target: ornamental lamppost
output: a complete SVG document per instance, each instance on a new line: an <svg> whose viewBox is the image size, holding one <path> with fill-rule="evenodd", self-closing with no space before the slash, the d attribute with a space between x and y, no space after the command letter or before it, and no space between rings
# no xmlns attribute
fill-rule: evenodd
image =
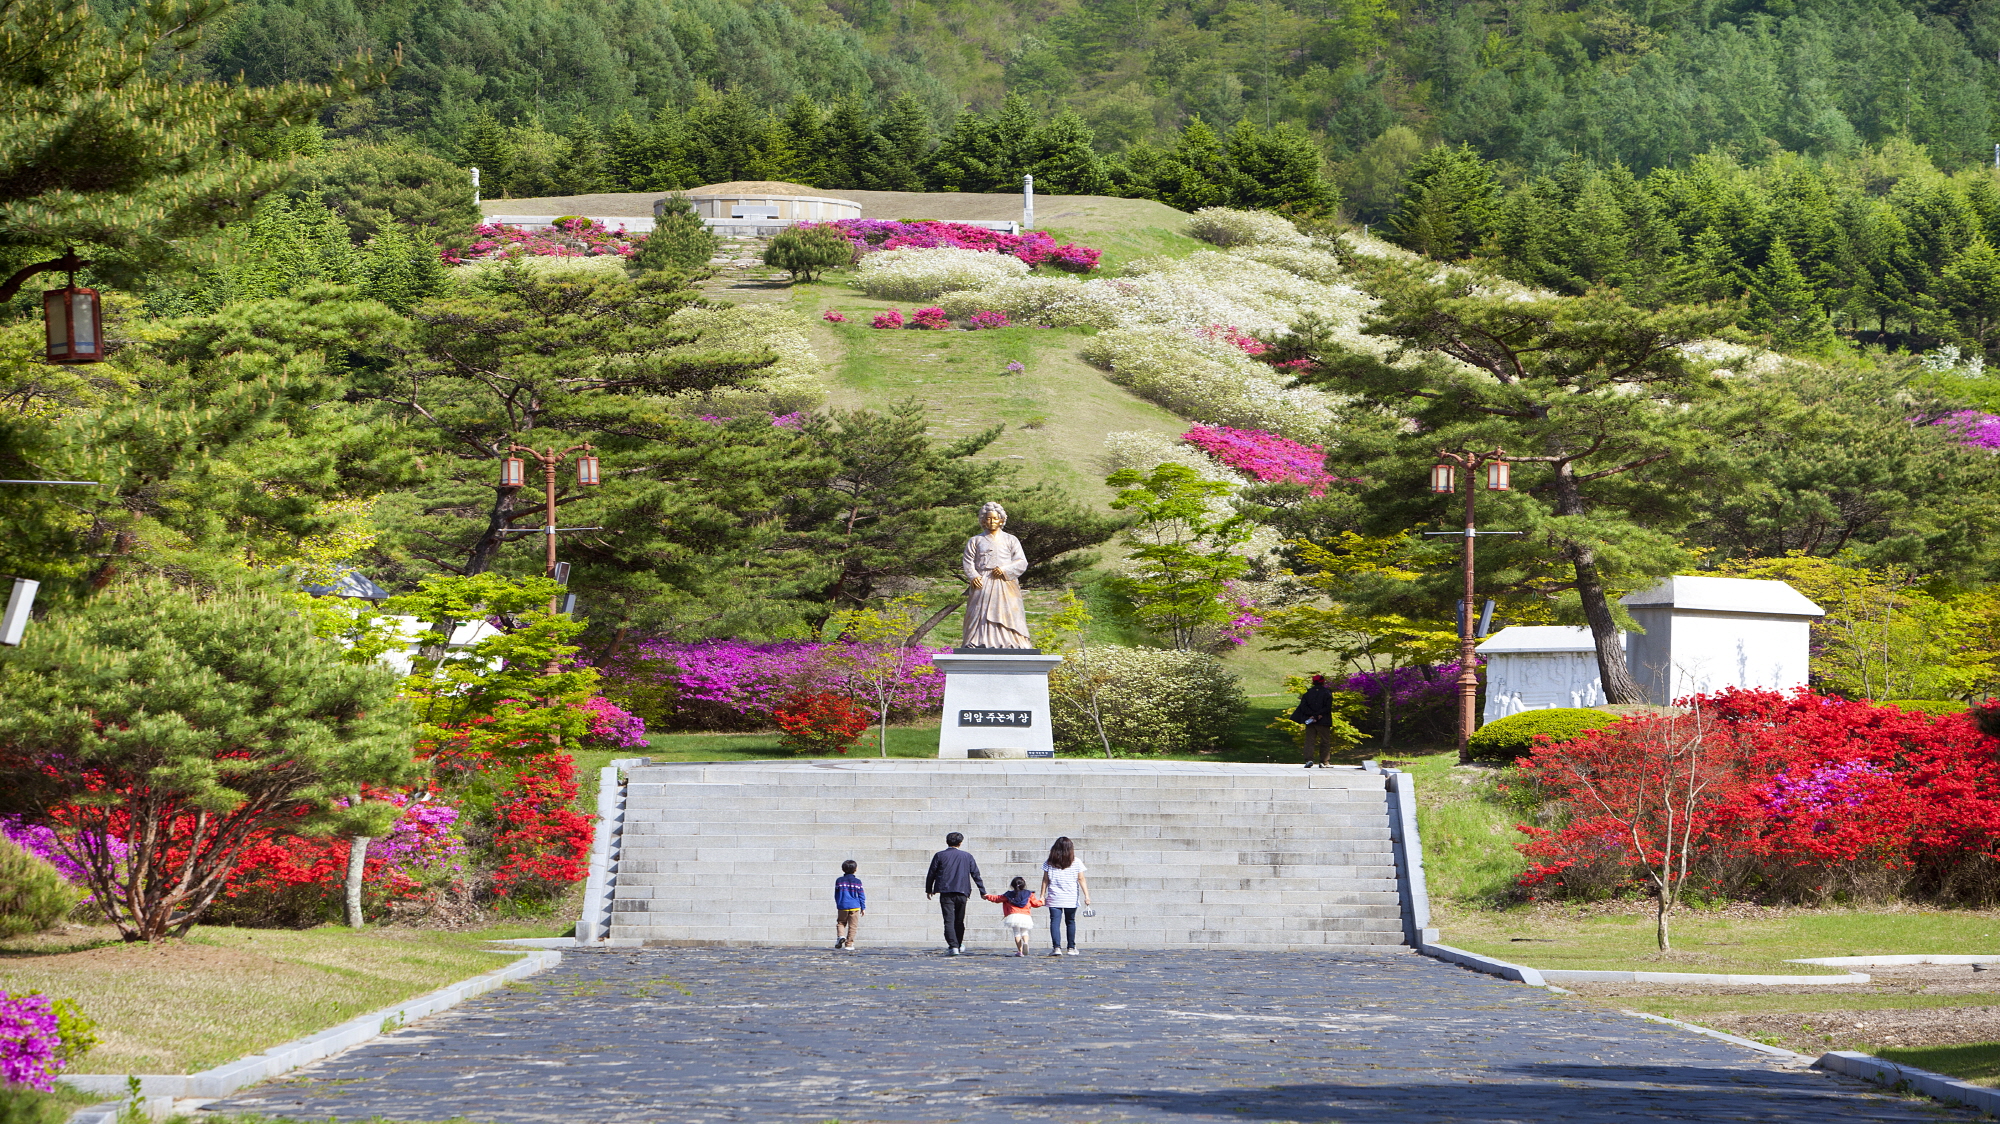
<svg viewBox="0 0 2000 1124"><path fill-rule="evenodd" d="M552 446L544 453L531 447L510 444L509 452L526 454L542 464L545 481L544 534L546 549L545 576L556 577L558 573L556 558L556 535L562 531L602 530L601 527L558 528L556 514L556 474L558 466L572 453L581 451L586 454L576 459L577 481L580 486L595 486L601 483L599 460L592 454L594 446L584 444L559 450ZM509 456L502 461L501 487L522 487L525 483L523 457ZM551 601L550 612L559 612L560 596Z"/></svg>
<svg viewBox="0 0 2000 1124"><path fill-rule="evenodd" d="M1464 589L1460 622L1460 671L1458 681L1459 707L1457 738L1460 764L1470 763L1469 738L1475 727L1478 679L1474 664L1476 657L1476 635L1473 609L1475 592L1475 544L1477 535L1507 535L1521 532L1475 530L1475 477L1483 464L1488 490L1511 490L1511 466L1500 448L1484 453L1439 451L1439 461L1430 472L1430 492L1449 495L1457 490L1458 469L1464 468L1464 525L1462 531L1428 532L1435 535L1463 535L1463 569Z"/></svg>

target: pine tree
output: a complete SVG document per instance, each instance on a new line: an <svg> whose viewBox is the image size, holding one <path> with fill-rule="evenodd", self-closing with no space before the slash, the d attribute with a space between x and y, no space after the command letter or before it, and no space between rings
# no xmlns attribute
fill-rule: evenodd
<svg viewBox="0 0 2000 1124"><path fill-rule="evenodd" d="M655 227L632 260L633 264L645 269L675 269L692 273L706 270L711 260L721 247L721 240L703 222L686 196L677 193L657 202Z"/></svg>
<svg viewBox="0 0 2000 1124"><path fill-rule="evenodd" d="M1234 205L1241 196L1239 177L1229 163L1220 139L1198 115L1183 130L1172 152L1155 167L1152 186L1156 198L1183 211L1193 211L1203 207Z"/></svg>
<svg viewBox="0 0 2000 1124"><path fill-rule="evenodd" d="M885 141L875 133L865 108L857 97L848 96L836 102L821 131L821 145L826 177L823 186L836 189L880 190L883 179Z"/></svg>
<svg viewBox="0 0 2000 1124"><path fill-rule="evenodd" d="M127 287L143 276L185 267L188 236L248 215L256 199L274 190L292 171L285 162L297 149L285 136L311 122L322 106L355 91L358 73L340 72L331 86L253 85L197 79L177 69L226 10L221 4L164 2L130 8L115 29L78 0L18 0L0 11L0 102L6 105L7 128L0 135L0 275L15 273L0 285L0 301L8 298L48 261L74 246L100 281Z"/></svg>
<svg viewBox="0 0 2000 1124"><path fill-rule="evenodd" d="M448 275L435 247L400 228L385 227L366 246L360 258L361 293L407 314L421 301L440 294L448 287Z"/></svg>
<svg viewBox="0 0 2000 1124"><path fill-rule="evenodd" d="M1030 169L1035 177L1036 191L1054 194L1101 195L1109 193L1110 183L1101 160L1092 147L1093 132L1078 114L1066 107L1036 132L1031 149Z"/></svg>
<svg viewBox="0 0 2000 1124"><path fill-rule="evenodd" d="M1325 178L1323 155L1308 135L1293 122L1284 122L1268 132L1246 119L1231 132L1227 148L1232 166L1248 182L1245 204L1300 215L1320 215L1332 212L1339 203L1337 194Z"/></svg>
<svg viewBox="0 0 2000 1124"><path fill-rule="evenodd" d="M1478 250L1497 230L1498 191L1491 166L1468 145L1432 148L1410 169L1396 209L1386 224L1398 244L1419 253L1447 260L1464 259Z"/></svg>
<svg viewBox="0 0 2000 1124"><path fill-rule="evenodd" d="M469 125L459 143L462 162L469 168L479 168L481 180L481 199L502 198L512 170L514 151L506 130L490 114L482 112Z"/></svg>
<svg viewBox="0 0 2000 1124"><path fill-rule="evenodd" d="M929 157L925 171L925 179L931 191L948 192L981 192L995 189L1004 174L1004 159L995 138L993 124L986 116L964 109L957 117L952 128Z"/></svg>
<svg viewBox="0 0 2000 1124"><path fill-rule="evenodd" d="M690 157L691 146L688 130L681 114L670 107L664 107L646 124L638 124L626 115L613 125L608 141L607 163L609 176L622 190L635 191L676 190L700 185L700 177Z"/></svg>
<svg viewBox="0 0 2000 1124"><path fill-rule="evenodd" d="M1983 238L1971 245L1955 259L1942 275L1942 302L1955 321L1961 334L1984 351L2000 325L2000 256Z"/></svg>
<svg viewBox="0 0 2000 1124"><path fill-rule="evenodd" d="M573 117L562 135L565 142L562 165L554 177L554 185L557 192L564 195L585 195L607 190L611 184L607 146L604 137L589 117L580 114Z"/></svg>
<svg viewBox="0 0 2000 1124"><path fill-rule="evenodd" d="M750 178L760 161L759 143L762 137L762 121L740 96L719 94L711 91L703 94L687 112L686 119L691 135L690 154L702 183L730 182Z"/></svg>
<svg viewBox="0 0 2000 1124"><path fill-rule="evenodd" d="M893 190L916 191L924 190L922 171L933 143L931 118L918 101L907 92L892 99L881 125L881 131L888 148L886 155L889 161L886 177L896 184Z"/></svg>
<svg viewBox="0 0 2000 1124"><path fill-rule="evenodd" d="M827 177L826 155L822 137L823 115L812 99L803 93L793 95L781 118L787 144L791 154L791 174L783 178L805 185L820 187L832 186Z"/></svg>
<svg viewBox="0 0 2000 1124"><path fill-rule="evenodd" d="M349 663L335 642L318 638L293 604L265 594L189 593L152 582L113 588L90 604L37 623L0 682L0 788L29 794L37 818L58 814L88 837L114 831L128 848L78 848L89 887L129 941L184 936L225 889L245 841L268 831L326 829L345 818L342 800L363 789L404 783L421 772L410 751L417 733L409 706L396 698L397 675L385 666ZM52 785L45 763L51 756L70 765ZM373 819L386 828L388 806L375 803ZM171 868L173 878L145 874Z"/></svg>
<svg viewBox="0 0 2000 1124"><path fill-rule="evenodd" d="M1831 325L1815 291L1782 238L1774 235L1764 264L1756 273L1749 287L1749 311L1745 321L1746 326L1767 333L1775 346L1787 349L1809 349L1823 345L1832 339Z"/></svg>

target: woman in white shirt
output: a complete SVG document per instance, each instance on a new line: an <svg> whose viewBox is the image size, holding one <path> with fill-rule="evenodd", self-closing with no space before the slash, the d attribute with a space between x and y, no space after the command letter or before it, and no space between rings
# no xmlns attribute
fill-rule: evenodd
<svg viewBox="0 0 2000 1124"><path fill-rule="evenodd" d="M1076 915L1079 904L1086 906L1090 904L1085 865L1076 858L1072 841L1066 836L1055 841L1042 868L1041 897L1048 906L1052 944L1051 956L1064 955L1063 926L1067 922L1067 954L1076 956Z"/></svg>

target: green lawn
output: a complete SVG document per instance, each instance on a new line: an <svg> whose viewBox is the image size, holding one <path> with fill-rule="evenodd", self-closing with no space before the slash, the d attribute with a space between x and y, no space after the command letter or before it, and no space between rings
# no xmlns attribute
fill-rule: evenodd
<svg viewBox="0 0 2000 1124"><path fill-rule="evenodd" d="M1879 1048L1874 1051L1875 1055L1896 1063L1934 1071L1982 1086L2000 1086L2000 1043L1982 1043L1953 1046L1917 1048Z"/></svg>
<svg viewBox="0 0 2000 1124"><path fill-rule="evenodd" d="M569 926L562 921L539 925L504 925L468 932L324 927L307 931L198 927L184 940L125 945L109 927L0 941L0 991L34 991L75 1000L96 1023L103 1042L71 1070L80 1073L188 1073L215 1066L509 963L512 956L486 950L485 939L555 935Z"/></svg>
<svg viewBox="0 0 2000 1124"><path fill-rule="evenodd" d="M1509 911L1451 910L1440 923L1445 944L1539 968L1782 974L1792 975L1839 974L1843 969L1784 963L1793 958L1889 954L1994 952L2000 960L2000 914L1969 911L1875 911L1839 909L1785 911L1761 918L1730 918L1696 909L1677 911L1671 920L1674 952L1658 952L1651 913L1579 913L1567 915L1521 909Z"/></svg>

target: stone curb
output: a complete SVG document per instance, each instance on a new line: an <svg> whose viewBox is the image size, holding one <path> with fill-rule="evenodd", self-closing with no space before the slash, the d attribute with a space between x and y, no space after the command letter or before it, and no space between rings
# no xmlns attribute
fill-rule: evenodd
<svg viewBox="0 0 2000 1124"><path fill-rule="evenodd" d="M139 1075L140 1095L146 1098L217 1098L368 1041L411 1020L434 1014L510 982L554 967L562 961L560 952L541 950L526 953L514 963L394 1005L347 1020L339 1025L205 1071L187 1075ZM128 1087L128 1076L107 1074L60 1075L58 1079L70 1087L88 1093L122 1097ZM85 1115L103 1112L101 1104L72 1115L69 1124L102 1124L101 1117Z"/></svg>
<svg viewBox="0 0 2000 1124"><path fill-rule="evenodd" d="M1546 986L1545 974L1536 969L1491 958L1446 945L1427 942L1418 946L1417 950L1422 954L1490 975L1538 987Z"/></svg>
<svg viewBox="0 0 2000 1124"><path fill-rule="evenodd" d="M1911 954L1790 959L1785 962L1836 967L1887 967L1929 965L1961 965L1991 963L2000 963L2000 953L1984 955L1943 954Z"/></svg>
<svg viewBox="0 0 2000 1124"><path fill-rule="evenodd" d="M1750 975L1594 970L1544 970L1540 973L1547 981L1557 983L1686 983L1720 985L1812 985L1866 983L1872 980L1867 974L1850 972L1844 975L1793 976L1789 975Z"/></svg>
<svg viewBox="0 0 2000 1124"><path fill-rule="evenodd" d="M1836 976L1727 975L1719 974L1537 969L1496 959L1446 945L1427 942L1417 948L1420 953L1478 971L1535 986L1575 983L1686 983L1720 985L1786 985L1867 983L1872 979L1867 974L1851 972ZM1818 961L1787 961L1814 963Z"/></svg>
<svg viewBox="0 0 2000 1124"><path fill-rule="evenodd" d="M1782 1047L1777 1047L1724 1032L1666 1017L1627 1009L1621 1012L1647 1021L1668 1025L1747 1048L1769 1055L1804 1063L1811 1063L1813 1058Z"/></svg>
<svg viewBox="0 0 2000 1124"><path fill-rule="evenodd" d="M1858 1052L1837 1051L1823 1054L1811 1064L1816 1068L1881 1084L1893 1090L1907 1089L1941 1101L1963 1105L1991 1114L2000 1115L2000 1089L1987 1088L1926 1070L1900 1065Z"/></svg>

